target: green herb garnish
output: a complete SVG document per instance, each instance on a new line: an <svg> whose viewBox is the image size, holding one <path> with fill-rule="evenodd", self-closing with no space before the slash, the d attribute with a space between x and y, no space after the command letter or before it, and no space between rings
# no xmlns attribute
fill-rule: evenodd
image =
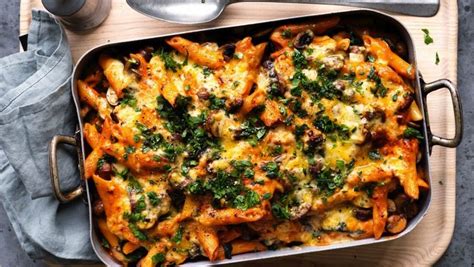
<svg viewBox="0 0 474 267"><path fill-rule="evenodd" d="M172 242L179 244L181 242L183 234L183 227L180 225L177 231L173 237L171 239Z"/></svg>
<svg viewBox="0 0 474 267"><path fill-rule="evenodd" d="M160 265L161 263L165 262L165 255L162 253L158 253L152 256L152 263L156 265Z"/></svg>
<svg viewBox="0 0 474 267"><path fill-rule="evenodd" d="M148 192L147 194L150 204L154 207L155 207L161 203L161 200L155 192L151 191L152 192Z"/></svg>
<svg viewBox="0 0 474 267"><path fill-rule="evenodd" d="M246 210L260 204L260 198L258 194L254 191L250 190L247 190L243 195L239 195L234 199L233 204L234 207L241 210Z"/></svg>
<svg viewBox="0 0 474 267"><path fill-rule="evenodd" d="M279 175L279 167L277 163L275 162L268 162L262 166L262 170L266 171L267 177L272 178L277 178Z"/></svg>
<svg viewBox="0 0 474 267"><path fill-rule="evenodd" d="M402 136L407 139L416 138L420 140L423 140L424 138L422 134L419 130L416 129L411 127L407 127L404 132Z"/></svg>
<svg viewBox="0 0 474 267"><path fill-rule="evenodd" d="M428 45L434 42L433 38L431 37L428 29L420 29L423 31L424 35L424 42L427 46Z"/></svg>
<svg viewBox="0 0 474 267"><path fill-rule="evenodd" d="M144 241L147 240L147 236L142 232L139 229L135 224L131 223L129 223L129 227L133 235L139 239L140 241Z"/></svg>

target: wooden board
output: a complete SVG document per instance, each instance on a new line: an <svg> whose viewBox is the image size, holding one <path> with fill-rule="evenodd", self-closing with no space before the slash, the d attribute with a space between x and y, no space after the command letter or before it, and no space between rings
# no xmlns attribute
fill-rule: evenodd
<svg viewBox="0 0 474 267"><path fill-rule="evenodd" d="M432 202L427 215L412 233L397 240L374 245L267 260L257 263L262 266L293 266L360 265L393 266L428 266L433 264L441 257L451 241L454 228L455 212L456 153L454 149L435 147L430 160L432 180ZM346 7L322 5L262 3L239 3L229 6L216 22L195 26L171 24L151 19L136 12L127 6L124 0L113 0L111 13L105 22L99 27L91 31L83 33L67 32L73 56L75 61L90 48L104 43L138 38L193 29L262 21L264 20L350 9ZM415 42L418 66L426 82L442 78L447 78L456 83L457 77L457 1L449 0L442 0L441 7L437 15L430 18L421 18L396 15L409 30ZM446 137L453 137L454 121L449 93L443 90L431 94L428 98L428 102L431 126L434 133ZM31 16L31 8L42 8L40 0L21 0L20 32L26 34ZM428 28L435 42L428 46L424 44L421 28ZM436 52L438 52L441 60L439 65L434 65Z"/></svg>

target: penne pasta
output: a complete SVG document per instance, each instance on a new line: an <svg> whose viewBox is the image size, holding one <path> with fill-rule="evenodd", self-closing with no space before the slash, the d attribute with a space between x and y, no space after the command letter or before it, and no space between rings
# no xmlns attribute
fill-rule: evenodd
<svg viewBox="0 0 474 267"><path fill-rule="evenodd" d="M84 165L84 176L93 180L98 196L97 224L106 249L123 265L142 266L173 266L201 256L212 261L230 258L234 255L262 251L300 244L319 246L368 238L377 239L402 232L417 209L417 201L429 185L422 170L418 167L420 143L424 136L415 124L423 118L410 83L415 77L415 68L394 52L379 34L368 28L360 28L334 16L322 20L279 26L266 34L238 39L228 38L225 43L193 42L184 36L174 36L143 50L125 50L101 54L96 65L77 82L87 155ZM206 36L192 35L194 41Z"/></svg>

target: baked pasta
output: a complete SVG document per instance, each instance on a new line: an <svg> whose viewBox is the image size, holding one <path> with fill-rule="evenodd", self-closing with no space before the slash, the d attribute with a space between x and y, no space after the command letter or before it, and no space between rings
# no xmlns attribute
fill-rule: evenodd
<svg viewBox="0 0 474 267"><path fill-rule="evenodd" d="M180 264L188 260L207 258L212 261L231 257L236 254L266 250L295 245L321 246L333 243L400 233L405 229L408 220L417 214L417 200L422 190L429 188L418 165L421 134L416 122L422 120L411 85L416 69L404 60L403 44L365 28L341 27L338 17L303 24L283 25L273 30L263 42L254 43L250 37L220 46L216 43L197 43L179 36L166 39L166 43L126 53L101 53L98 64L77 82L80 99L83 131L89 150L85 163L85 178L93 181L97 193L94 211L104 246L120 263L147 266Z"/></svg>

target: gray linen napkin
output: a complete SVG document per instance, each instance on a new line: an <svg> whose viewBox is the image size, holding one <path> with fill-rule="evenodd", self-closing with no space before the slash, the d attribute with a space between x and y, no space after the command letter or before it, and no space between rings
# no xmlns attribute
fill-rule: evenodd
<svg viewBox="0 0 474 267"><path fill-rule="evenodd" d="M48 145L52 137L57 134L73 134L77 120L70 90L70 78L72 70L72 60L65 33L56 20L43 11L33 11L32 21L28 38L28 48L26 52L16 54L0 59L0 198L22 247L32 258L39 259L43 258L62 259L97 260L89 241L89 225L87 207L79 200L62 206L52 195L49 172L48 155ZM64 150L58 154L59 167L63 189L71 188L78 183L79 176L74 152Z"/></svg>

